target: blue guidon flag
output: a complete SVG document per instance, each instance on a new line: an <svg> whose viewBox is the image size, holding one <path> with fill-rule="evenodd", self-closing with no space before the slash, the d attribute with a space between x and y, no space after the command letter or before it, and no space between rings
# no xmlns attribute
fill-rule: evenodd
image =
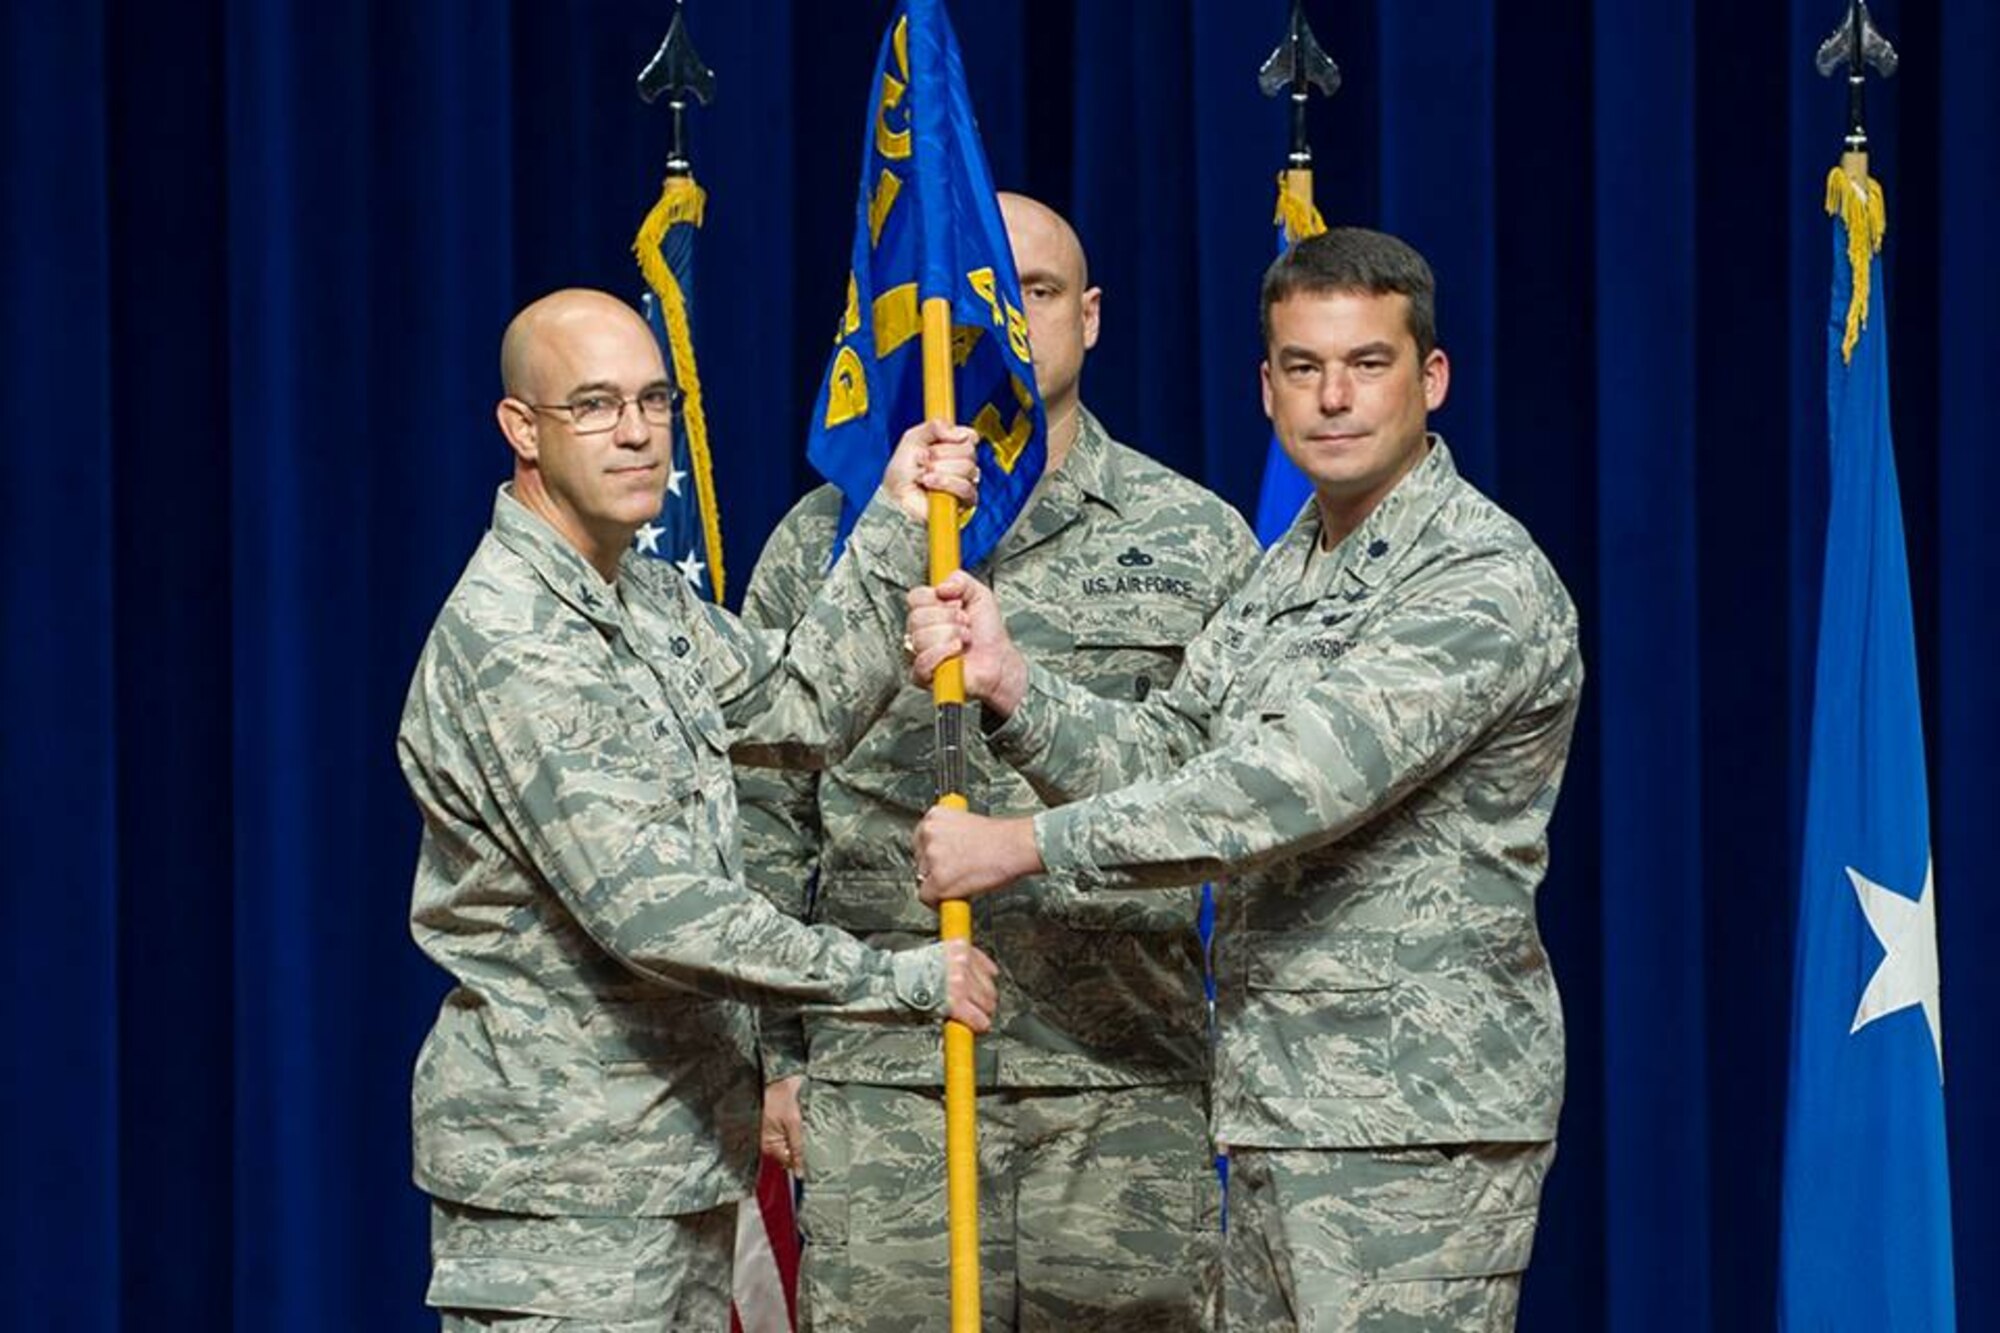
<svg viewBox="0 0 2000 1333"><path fill-rule="evenodd" d="M846 497L839 544L880 483L883 468L900 434L924 419L920 313L924 300L940 296L950 302L957 416L980 434L980 503L962 521L962 562L971 567L989 556L1028 499L1044 467L1046 419L1035 383L1022 296L966 85L958 46L941 0L899 0L878 56L864 147L846 303L811 425L807 456Z"/></svg>
<svg viewBox="0 0 2000 1333"><path fill-rule="evenodd" d="M1782 1213L1780 1326L1789 1331L1944 1331L1955 1327L1937 932L1924 751L1906 555L1890 429L1880 246L1885 216L1879 184L1836 167L1828 182L1828 209L1835 214L1833 304L1828 350L1831 483L1802 858Z"/></svg>

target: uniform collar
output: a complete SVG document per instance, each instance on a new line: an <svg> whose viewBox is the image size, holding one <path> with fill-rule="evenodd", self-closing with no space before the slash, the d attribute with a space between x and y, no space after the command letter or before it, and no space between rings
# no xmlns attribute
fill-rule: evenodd
<svg viewBox="0 0 2000 1333"><path fill-rule="evenodd" d="M1028 501L997 549L994 558L1003 560L1041 543L1079 518L1086 502L1096 502L1118 513L1117 462L1104 429L1093 414L1079 404L1077 438L1059 467L1046 470Z"/></svg>
<svg viewBox="0 0 2000 1333"><path fill-rule="evenodd" d="M526 562L561 602L605 629L623 633L625 624L618 584L607 584L595 568L554 528L516 499L509 484L502 484L496 495L491 531L494 538ZM620 584L633 572L628 566L633 557L629 553L621 560Z"/></svg>
<svg viewBox="0 0 2000 1333"><path fill-rule="evenodd" d="M1323 526L1317 503L1309 499L1282 542L1286 559L1305 572L1298 587L1302 598L1307 601L1338 591L1351 590L1357 597L1385 581L1418 541L1426 526L1459 479L1452 455L1442 436L1429 434L1429 452L1376 507L1362 523L1330 552L1317 551Z"/></svg>
<svg viewBox="0 0 2000 1333"><path fill-rule="evenodd" d="M1118 511L1117 461L1110 446L1110 440L1101 423L1086 407L1078 406L1078 435L1056 475L1068 477L1082 495Z"/></svg>
<svg viewBox="0 0 2000 1333"><path fill-rule="evenodd" d="M1420 535L1459 477L1449 450L1441 436L1429 434L1429 452L1374 509L1365 520L1330 553L1330 560L1373 588L1385 580L1419 540Z"/></svg>

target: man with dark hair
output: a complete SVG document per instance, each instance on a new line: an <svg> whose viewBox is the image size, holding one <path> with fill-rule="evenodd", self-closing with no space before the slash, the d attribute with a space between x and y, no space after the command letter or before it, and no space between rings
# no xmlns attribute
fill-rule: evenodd
<svg viewBox="0 0 2000 1333"><path fill-rule="evenodd" d="M1079 894L1058 874L978 910L974 934L999 962L1002 1020L977 1049L983 1306L988 1329L1177 1331L1205 1329L1219 1275L1219 1190L1207 1148L1208 1034L1195 884L1173 894ZM1184 645L1247 572L1258 551L1245 522L1220 498L1112 438L1079 397L1085 356L1098 337L1100 299L1075 232L1060 215L1032 199L1005 193L999 198L1025 302L1035 374L1049 417L1048 471L984 572L1009 590L1009 631L1024 651L1104 696L1139 700L1173 677ZM814 1329L913 1333L947 1326L948 1261L944 1217L940 1044L935 1033L828 1014L766 1024L766 1151L806 1175L804 1293ZM817 780L748 773L742 780L751 882L787 911L851 930L876 947L908 950L934 938L937 918L917 900L909 845L917 821L934 797L929 763L934 711L926 693L907 689L848 757ZM795 619L817 591L841 507L829 486L806 497L773 533L750 584L745 615L775 625ZM966 744L967 793L979 809L1022 816L1043 808L1036 792L970 735Z"/></svg>
<svg viewBox="0 0 2000 1333"><path fill-rule="evenodd" d="M1218 879L1217 990L1220 1035L1214 1129L1233 1161L1223 1321L1236 1330L1511 1329L1557 1126L1563 1079L1562 1016L1533 909L1582 681L1574 608L1557 575L1521 527L1458 476L1444 442L1425 427L1448 390L1448 359L1427 343L1431 273L1414 249L1380 233L1340 229L1302 242L1272 267L1264 287L1263 400L1282 446L1315 488L1292 528L1190 646L1173 685L1140 702L1094 697L1011 647L995 596L967 575L910 595L916 676L962 649L968 691L984 702L989 744L1057 807L1028 819L932 810L918 830L917 865L927 901L979 896L1029 874L1070 874L1082 896Z"/></svg>
<svg viewBox="0 0 2000 1333"><path fill-rule="evenodd" d="M1364 229L1345 228L1332 231L1333 241L1292 246L1267 268L1260 291L1260 333L1267 349L1272 341L1272 308L1297 294L1318 295L1337 292L1366 293L1377 296L1400 295L1407 299L1406 324L1414 341L1419 365L1427 362L1436 346L1435 279L1428 263L1419 253L1396 237Z"/></svg>

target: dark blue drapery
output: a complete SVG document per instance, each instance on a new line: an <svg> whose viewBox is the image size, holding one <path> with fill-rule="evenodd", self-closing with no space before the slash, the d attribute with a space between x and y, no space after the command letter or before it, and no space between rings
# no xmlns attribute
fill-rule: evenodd
<svg viewBox="0 0 2000 1333"><path fill-rule="evenodd" d="M11 1328L422 1329L424 1208L407 1180L407 1071L443 983L408 942L404 916L417 827L392 762L393 725L421 636L482 526L507 458L491 424L498 332L512 307L561 283L640 289L624 246L656 189L667 127L630 89L669 18L664 0L399 0L331 5L252 0L16 0L0 13L0 294L9 441L0 501L3 834L0 1318ZM1542 912L1571 1019L1571 1091L1523 1322L1529 1330L1763 1329L1772 1317L1796 851L1826 472L1822 340L1828 284L1821 180L1837 154L1844 96L1808 66L1841 1L1313 0L1309 11L1349 82L1313 119L1326 216L1400 230L1434 259L1455 388L1438 421L1466 470L1534 528L1584 608L1591 679ZM1282 0L969 0L954 7L996 178L1071 213L1107 295L1085 395L1115 432L1251 505L1268 436L1256 400L1255 303L1285 125L1252 76L1282 27ZM1992 687L2000 529L1986 514L1999 340L2000 18L1988 0L1880 0L1904 69L1871 93L1876 169L1888 192L1892 376L1931 763L1962 1327L2000 1326L1995 1148L2000 918L1981 852L2000 717ZM691 123L708 210L697 329L735 588L806 475L802 427L842 297L865 77L886 4L693 0L688 19L722 91Z"/></svg>

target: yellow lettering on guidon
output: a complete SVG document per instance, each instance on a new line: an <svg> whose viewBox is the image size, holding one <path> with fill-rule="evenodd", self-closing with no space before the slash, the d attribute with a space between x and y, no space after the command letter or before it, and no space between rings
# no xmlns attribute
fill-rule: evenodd
<svg viewBox="0 0 2000 1333"><path fill-rule="evenodd" d="M976 349L985 330L974 326L954 325L952 329L952 356L954 368L962 369Z"/></svg>
<svg viewBox="0 0 2000 1333"><path fill-rule="evenodd" d="M1010 383L1019 407L1011 426L1003 427L998 409L990 402L982 407L971 424L976 433L988 443L1001 467L1011 475L1020 456L1031 438L1033 428L1032 395L1019 378L1010 376Z"/></svg>
<svg viewBox="0 0 2000 1333"><path fill-rule="evenodd" d="M1032 357L1025 314L1003 298L998 290L993 268L983 267L967 272L967 280L977 294L985 300L991 312L994 326L1006 331L1014 356L1023 363L1032 363Z"/></svg>
<svg viewBox="0 0 2000 1333"><path fill-rule="evenodd" d="M968 283L980 297L986 301L992 314L994 327L1005 328L1005 319L1001 304L998 298L994 270L988 266L969 271L966 275Z"/></svg>
<svg viewBox="0 0 2000 1333"><path fill-rule="evenodd" d="M902 180L886 167L880 173L876 187L869 200L868 211L871 246L879 245L883 228L899 197Z"/></svg>
<svg viewBox="0 0 2000 1333"><path fill-rule="evenodd" d="M848 280L846 302L839 333L836 337L836 343L843 341L858 330L861 322L858 301L858 284L854 274L851 270Z"/></svg>
<svg viewBox="0 0 2000 1333"><path fill-rule="evenodd" d="M908 85L909 73L907 33L907 15L896 25L892 41L900 79L884 71L875 128L876 149L883 157L893 160L908 158L911 153L911 133L908 127L907 109L903 112L901 129L892 129L889 123L889 113L901 106Z"/></svg>
<svg viewBox="0 0 2000 1333"><path fill-rule="evenodd" d="M866 415L868 408L868 393L864 367L858 353L850 344L839 347L829 378L825 424L827 429L833 429Z"/></svg>
<svg viewBox="0 0 2000 1333"><path fill-rule="evenodd" d="M910 282L890 289L875 298L872 311L875 355L878 361L890 355L905 343L920 333L921 326L916 282Z"/></svg>
<svg viewBox="0 0 2000 1333"><path fill-rule="evenodd" d="M1023 312L1008 304L1007 309L1006 329L1010 345L1017 360L1025 364L1032 364L1032 351L1029 341L1027 321Z"/></svg>

